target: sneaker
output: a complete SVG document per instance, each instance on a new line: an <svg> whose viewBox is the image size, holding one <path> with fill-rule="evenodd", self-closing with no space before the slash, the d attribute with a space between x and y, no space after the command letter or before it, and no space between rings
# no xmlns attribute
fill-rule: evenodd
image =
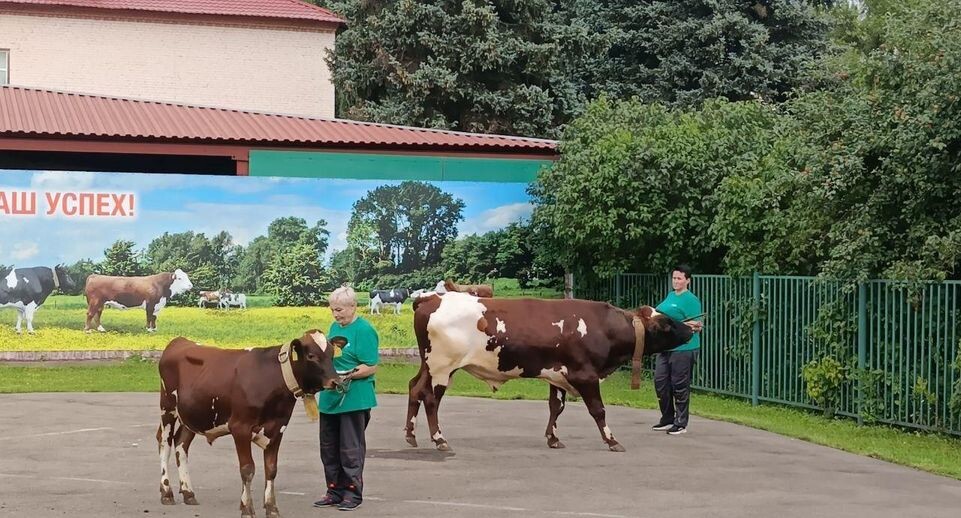
<svg viewBox="0 0 961 518"><path fill-rule="evenodd" d="M352 511L356 509L360 506L362 502L358 500L343 500L338 506L338 510L343 511Z"/></svg>
<svg viewBox="0 0 961 518"><path fill-rule="evenodd" d="M665 423L662 422L652 426L652 430L657 431L665 431L670 430L673 426L673 422Z"/></svg>
<svg viewBox="0 0 961 518"><path fill-rule="evenodd" d="M313 503L313 507L317 507L317 508L337 506L342 503L342 499L333 494L328 493L320 500Z"/></svg>
<svg viewBox="0 0 961 518"><path fill-rule="evenodd" d="M674 435L678 435L686 433L686 428L684 427L672 426L667 432L667 434Z"/></svg>

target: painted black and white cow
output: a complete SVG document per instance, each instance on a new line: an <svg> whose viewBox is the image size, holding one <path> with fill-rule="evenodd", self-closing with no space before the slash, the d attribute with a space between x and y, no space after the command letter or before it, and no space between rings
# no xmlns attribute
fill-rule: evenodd
<svg viewBox="0 0 961 518"><path fill-rule="evenodd" d="M385 305L392 305L394 308L394 313L399 315L401 307L410 295L410 290L406 288L398 288L400 289L382 290L374 290L370 292L370 314L380 314L381 307Z"/></svg>
<svg viewBox="0 0 961 518"><path fill-rule="evenodd" d="M71 290L77 287L64 266L58 265L53 268L46 267L14 268L4 272L0 272L3 276L0 280L0 307L14 307L18 310L17 322L15 327L17 334L22 332L22 321L26 320L27 333L34 333L33 320L35 313L52 292L63 289Z"/></svg>
<svg viewBox="0 0 961 518"><path fill-rule="evenodd" d="M231 307L238 307L242 309L247 309L247 299L245 293L226 293L221 297L219 305L223 309L228 309Z"/></svg>

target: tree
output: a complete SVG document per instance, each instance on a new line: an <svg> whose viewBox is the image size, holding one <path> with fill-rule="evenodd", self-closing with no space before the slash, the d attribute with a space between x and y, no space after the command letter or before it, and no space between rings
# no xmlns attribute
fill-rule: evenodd
<svg viewBox="0 0 961 518"><path fill-rule="evenodd" d="M90 275L101 271L100 265L89 259L82 259L71 265L67 266L67 272L75 282L76 288L70 292L64 292L69 295L77 295L83 293L87 277ZM1 267L0 271L4 271Z"/></svg>
<svg viewBox="0 0 961 518"><path fill-rule="evenodd" d="M574 272L590 271L602 277L620 271L665 271L678 261L688 262L699 272L718 271L724 252L709 232L717 210L716 191L722 179L744 169L755 170L771 148L778 118L771 106L757 101L734 103L713 100L698 110L670 109L658 104L643 104L637 101L613 102L603 99L592 104L584 115L569 125L560 146L561 158L553 167L542 172L529 191L536 204L532 223L545 247L539 255L553 256L559 265Z"/></svg>
<svg viewBox="0 0 961 518"><path fill-rule="evenodd" d="M806 3L790 0L660 0L639 2L635 0L573 0L573 12L589 23L591 33L600 35L605 49L587 68L592 74L588 80L594 92L601 92L615 98L625 99L636 96L648 103L661 102L671 105L696 106L707 100L719 97L734 101L755 99L782 100L797 83L804 63L826 50L828 24L826 17Z"/></svg>
<svg viewBox="0 0 961 518"><path fill-rule="evenodd" d="M288 248L283 250L274 257L264 273L262 281L264 290L276 296L276 304L282 306L301 306L318 305L322 302L324 292L332 288L331 281L329 277L322 267L315 248L305 243L298 243Z"/></svg>
<svg viewBox="0 0 961 518"><path fill-rule="evenodd" d="M377 187L354 204L352 217L348 225L348 234L362 228L366 231L373 230L377 240L377 255L374 261L390 261L402 271L410 271L439 263L444 246L457 236L456 223L463 219L464 202L428 183L411 181L406 181L394 186L388 185Z"/></svg>
<svg viewBox="0 0 961 518"><path fill-rule="evenodd" d="M131 241L121 239L114 242L109 248L104 251L105 259L101 264L101 273L105 275L120 276L138 276L144 274L143 269L137 259L137 254L133 249L135 243Z"/></svg>
<svg viewBox="0 0 961 518"><path fill-rule="evenodd" d="M558 128L576 114L585 101L578 71L583 69L582 62L592 51L586 28L570 24L561 0L492 0L474 1L446 0L328 0L316 2L346 18L347 26L338 36L336 49L328 58L337 92L341 117L390 123L488 133L499 133L532 136L555 136Z"/></svg>

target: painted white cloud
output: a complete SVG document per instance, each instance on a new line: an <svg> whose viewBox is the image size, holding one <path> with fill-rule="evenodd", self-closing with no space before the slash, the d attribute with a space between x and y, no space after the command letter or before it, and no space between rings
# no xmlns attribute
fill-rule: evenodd
<svg viewBox="0 0 961 518"><path fill-rule="evenodd" d="M464 221L459 228L459 235L482 234L494 230L500 229L512 223L528 219L533 211L533 204L529 203L516 203L514 204L504 205L487 210L475 217Z"/></svg>
<svg viewBox="0 0 961 518"><path fill-rule="evenodd" d="M19 242L14 245L10 255L15 261L24 261L33 258L39 254L39 245L35 242Z"/></svg>

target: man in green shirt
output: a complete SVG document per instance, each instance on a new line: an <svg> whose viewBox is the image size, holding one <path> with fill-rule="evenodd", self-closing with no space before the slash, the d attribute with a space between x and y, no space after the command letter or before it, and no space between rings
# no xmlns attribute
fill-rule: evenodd
<svg viewBox="0 0 961 518"><path fill-rule="evenodd" d="M321 459L324 467L327 488L325 497L314 503L315 507L337 506L339 510L347 511L356 509L362 503L363 473L366 450L365 431L370 419L370 410L377 405L375 393L375 374L379 357L379 341L377 333L368 321L357 316L356 292L348 287L342 287L330 294L330 307L335 320L331 326L327 337L345 337L347 342L342 349L335 349L333 363L335 369L347 383L337 390L324 390L318 396L318 408L321 415L319 430Z"/></svg>
<svg viewBox="0 0 961 518"><path fill-rule="evenodd" d="M702 308L699 299L688 290L691 282L691 268L685 265L680 265L672 271L672 284L673 290L655 309L678 321L683 321L695 331L689 342L674 349L657 355L655 365L654 384L661 412L660 421L651 429L674 435L686 433L689 417L689 402L690 388L693 370L700 348L700 332L703 327L702 321L694 320L702 314Z"/></svg>

